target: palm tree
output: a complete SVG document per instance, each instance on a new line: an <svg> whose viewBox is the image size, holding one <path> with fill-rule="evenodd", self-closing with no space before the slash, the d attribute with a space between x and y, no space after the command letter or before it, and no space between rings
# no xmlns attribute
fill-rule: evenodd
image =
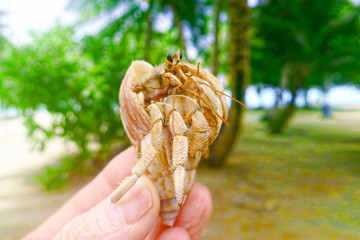
<svg viewBox="0 0 360 240"><path fill-rule="evenodd" d="M229 45L230 61L230 87L234 98L244 102L245 89L247 84L247 79L249 63L248 51L247 32L249 28L249 10L246 0L230 0L229 3L230 31L230 41ZM214 165L221 165L231 151L237 137L241 133L242 127L244 109L240 105L233 102L231 106L228 121L231 127L224 127L216 141L212 146L212 149L216 149L216 151L212 151L209 160L210 163Z"/></svg>
<svg viewBox="0 0 360 240"><path fill-rule="evenodd" d="M134 20L145 33L143 58L150 62L151 50L151 45L153 33L152 28L153 20L158 13L167 11L170 8L174 16L173 23L174 27L178 29L177 45L182 51L186 59L186 43L183 34L183 26L185 22L190 27L193 36L192 40L195 46L198 37L204 33L205 29L204 24L200 24L198 20L204 18L204 3L202 1L194 0L185 1L171 0L148 0L149 7L144 14L138 14L142 19ZM128 8L138 6L139 4L133 1L125 0L104 0L101 5L95 0L75 0L70 3L68 7L79 11L82 17L80 21L86 21L104 12L110 12L121 4L127 5ZM132 19L137 18L132 15L127 14ZM114 23L119 19L113 19ZM121 22L125 22L123 19Z"/></svg>

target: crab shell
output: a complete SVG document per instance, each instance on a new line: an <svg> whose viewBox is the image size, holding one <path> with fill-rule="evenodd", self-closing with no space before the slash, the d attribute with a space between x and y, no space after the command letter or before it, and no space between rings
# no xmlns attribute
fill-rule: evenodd
<svg viewBox="0 0 360 240"><path fill-rule="evenodd" d="M226 99L221 93L224 89L216 77L208 73L201 69L197 73L197 67L189 63L178 63L181 67L188 75L192 74L196 78L204 81L213 88L199 84L203 90L201 94L203 100L196 99L196 97L189 94L181 96L176 95L175 100L172 95L169 96L156 103L161 111L165 118L173 108L180 113L189 129L188 133L185 135L189 141L188 162L185 167L186 172L185 195L189 192L194 181L197 167L202 155L208 157L208 148L212 142L216 139L221 127L222 121L214 112L227 119L228 113L228 107ZM133 86L137 83L147 74L156 70L152 65L144 61L133 61L129 68L122 82L120 90L120 109L122 121L127 134L131 142L137 149L139 159L146 150L151 140L151 134L152 124L149 110L142 100L133 90ZM146 170L145 173L154 183L158 190L161 202L160 214L164 224L172 226L179 212L180 207L176 200L176 193L174 185L174 170L172 162L173 142L174 134L170 131L169 122L164 120L163 125L163 141L162 146ZM197 110L203 115L207 122L206 134L197 134L195 131L191 131L191 120L189 120L189 114ZM197 151L191 151L192 147L196 147Z"/></svg>

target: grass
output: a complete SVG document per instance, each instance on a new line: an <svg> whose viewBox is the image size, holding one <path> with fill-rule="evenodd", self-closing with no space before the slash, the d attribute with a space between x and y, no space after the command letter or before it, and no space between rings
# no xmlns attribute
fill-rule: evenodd
<svg viewBox="0 0 360 240"><path fill-rule="evenodd" d="M204 235L204 239L360 239L360 111L335 111L332 119L322 119L319 112L301 110L296 114L295 118L287 132L282 135L268 135L265 130L265 126L258 121L263 113L262 111L248 111L245 131L231 157L224 168L216 169L203 166L199 169L197 180L209 187L212 193L214 202L214 214Z"/></svg>

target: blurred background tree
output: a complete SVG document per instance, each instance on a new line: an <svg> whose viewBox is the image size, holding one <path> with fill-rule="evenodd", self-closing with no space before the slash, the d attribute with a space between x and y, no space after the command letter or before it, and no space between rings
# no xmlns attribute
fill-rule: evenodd
<svg viewBox="0 0 360 240"><path fill-rule="evenodd" d="M58 24L48 32L41 34L33 34L31 43L19 46L12 45L0 35L0 99L2 108L15 108L24 119L30 135L40 149L44 149L49 141L55 137L62 137L76 144L79 152L74 156L64 157L57 166L48 167L37 179L49 189L61 187L75 174L86 174L103 164L112 152L116 153L128 144L119 116L118 92L121 81L132 60L144 59L154 65L162 63L167 53L182 49L187 60L194 63L201 62L201 66L217 75L234 97L244 103L247 84L255 85L259 93L265 88L276 89L276 99L274 107L264 118L271 133L279 133L285 131L296 108L295 101L301 91L306 91L312 87L320 87L325 94L332 85L348 83L360 84L359 8L350 1L329 0L325 1L276 0L258 1L256 7L249 9L247 1L195 0L188 1L162 0L137 1L119 0L73 0L67 7L79 13L79 21L73 26L62 26ZM221 134L212 147L212 153L208 162L214 165L222 165L242 132L244 108L237 104L232 104L230 109L229 128L223 128ZM107 15L108 22L99 32L78 38L75 33L79 27L96 21ZM51 114L50 126L44 126L37 121L36 114L42 111ZM288 90L291 94L291 100L286 104L282 94Z"/></svg>
<svg viewBox="0 0 360 240"><path fill-rule="evenodd" d="M259 49L253 51L264 51L262 56L259 52L256 60L261 68L252 70L264 74L268 68L262 68L271 62L270 77L274 70L282 74L278 85L281 89L288 88L291 93L291 100L285 108L276 108L268 117L268 124L270 133L279 133L285 130L296 108L295 101L300 89L307 89L313 86L321 86L326 93L333 74L337 74L342 80L353 81L359 70L359 63L357 59L359 55L359 8L348 1L340 1L334 0L313 2L309 0L301 1L281 0L283 1L269 0L255 8L254 26L258 36L263 42ZM265 76L261 82L268 83ZM272 76L268 84L273 85ZM267 57L277 60L271 60Z"/></svg>

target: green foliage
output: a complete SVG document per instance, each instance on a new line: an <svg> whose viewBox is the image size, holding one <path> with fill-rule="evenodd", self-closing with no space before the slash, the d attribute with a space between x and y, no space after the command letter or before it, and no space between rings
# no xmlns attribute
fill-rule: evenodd
<svg viewBox="0 0 360 240"><path fill-rule="evenodd" d="M254 72L263 72L263 74L255 74L255 82L262 81L273 85L274 83L272 76L276 75L274 71L280 73L284 64L294 64L301 63L306 65L306 80L302 87L318 86L322 86L325 77L334 73L339 73L346 82L356 82L355 78L360 72L358 57L360 49L359 40L360 35L359 8L355 6L349 1L339 1L335 0L325 1L313 1L309 0L301 1L294 1L290 0L280 1L270 0L254 9L255 39L259 39L259 44L253 44L253 56L252 56ZM271 77L260 76L264 74Z"/></svg>
<svg viewBox="0 0 360 240"><path fill-rule="evenodd" d="M284 60L274 55L274 53L267 48L266 41L262 38L256 36L255 34L256 30L254 28L249 38L251 49L251 83L256 85L276 87L280 86L281 74L281 69L284 64Z"/></svg>
<svg viewBox="0 0 360 240"><path fill-rule="evenodd" d="M80 47L81 45L73 40L73 30L69 27L58 26L44 35L34 35L34 42L25 46L11 49L10 56L2 62L3 88L7 94L1 98L4 107L15 106L24 117L29 136L37 140L37 145L41 151L46 146L47 142L57 136L65 138L77 145L79 149L79 156L73 160L73 165L68 161L62 162L62 166L57 169L47 168L43 177L37 178L48 185L49 179L53 178L55 186L47 186L49 188L62 185L69 174L69 170L76 165L86 164L85 160L89 158L90 151L108 152L114 142L121 141L124 137L124 132L119 114L118 91L121 81L126 70L125 65L129 64L131 60L122 61L113 51L105 51L101 61L96 62ZM41 125L37 116L38 110L49 112L51 116L49 126ZM90 144L97 145L97 149L89 149Z"/></svg>
<svg viewBox="0 0 360 240"><path fill-rule="evenodd" d="M44 188L46 190L50 191L59 189L65 187L69 183L71 178L76 177L83 177L87 176L95 171L94 166L96 166L98 163L94 161L96 159L89 155L85 157L82 153L77 155L70 155L62 157L56 165L52 166L46 166L41 173L37 174L33 177L34 181L40 183Z"/></svg>
<svg viewBox="0 0 360 240"><path fill-rule="evenodd" d="M2 99L8 98L7 97L8 95L6 91L4 90L3 83L4 74L3 73L3 63L6 58L10 56L9 48L10 49L12 48L12 44L2 35L2 31L4 27L4 25L2 22L2 18L5 14L6 13L1 10L0 11L0 110L3 108L2 103Z"/></svg>
<svg viewBox="0 0 360 240"><path fill-rule="evenodd" d="M33 179L34 179L35 182L41 183L44 188L49 191L58 189L62 188L67 184L68 184L70 177L70 172L75 169L74 163L75 163L74 159L73 157L69 157L67 158L63 158L60 162L58 166L46 166L43 171L42 173L35 175Z"/></svg>
<svg viewBox="0 0 360 240"><path fill-rule="evenodd" d="M5 102L8 106L14 105L17 109L21 109L31 136L36 131L41 131L45 137L42 139L43 143L55 136L65 137L79 146L81 152L87 152L89 143L93 141L99 142L102 148L108 147L109 141L123 136L117 100L117 88L113 91L113 86L119 86L122 78L113 79L109 82L102 77L104 66L94 64L87 56L82 54L82 50L73 39L73 29L58 26L48 33L41 36L34 36L34 43L26 46L12 49L10 60L4 62L6 76L4 80L4 87L11 97ZM52 120L51 127L45 128L34 120L34 112L39 109L44 109L55 116Z"/></svg>
<svg viewBox="0 0 360 240"><path fill-rule="evenodd" d="M127 4L132 1L126 0L104 0L100 1L94 0L76 0L74 1L70 1L69 5L68 6L69 9L75 10L80 13L81 18L81 22L88 20L92 17L99 15L100 13L110 11L116 7L119 3Z"/></svg>

